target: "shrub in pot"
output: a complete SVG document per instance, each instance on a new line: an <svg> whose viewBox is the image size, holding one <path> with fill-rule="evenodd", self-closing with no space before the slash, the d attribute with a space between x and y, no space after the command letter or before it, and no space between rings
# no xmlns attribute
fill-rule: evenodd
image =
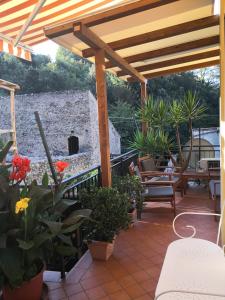
<svg viewBox="0 0 225 300"><path fill-rule="evenodd" d="M128 209L128 213L131 219L131 223L136 221L136 214L138 219L141 219L141 214L143 207L143 199L142 195L143 191L143 187L138 176L132 176L128 174L125 176L114 176L113 179L113 186L118 189L119 193L127 194L129 208ZM137 215L136 213L137 210Z"/></svg>
<svg viewBox="0 0 225 300"><path fill-rule="evenodd" d="M0 287L3 291L3 296L4 300L40 300L43 280L42 276L44 268L46 255L51 255L53 250L61 255L76 252L68 235L80 226L85 218L80 212L68 218L63 222L60 216L60 208L63 201L65 206L73 204L62 200L62 195L66 186L61 183L63 175L63 171L66 166L65 162L58 162L56 166L58 170L59 185L49 188L48 177L45 173L43 177L42 185L37 185L35 179L29 186L26 181L26 176L30 169L30 162L28 158L15 155L12 160L12 164L7 165L3 162L6 155L12 144L10 141L0 153Z"/></svg>
<svg viewBox="0 0 225 300"><path fill-rule="evenodd" d="M114 243L116 235L118 235L121 230L127 228L129 224L129 217L127 213L129 204L128 203L127 194L120 193L117 189L113 188L104 187L102 188L94 188L88 191L81 191L80 196L81 204L83 208L92 210L90 215L91 221L87 223L86 228L86 233L88 244L89 249L94 259L107 260L113 252Z"/></svg>

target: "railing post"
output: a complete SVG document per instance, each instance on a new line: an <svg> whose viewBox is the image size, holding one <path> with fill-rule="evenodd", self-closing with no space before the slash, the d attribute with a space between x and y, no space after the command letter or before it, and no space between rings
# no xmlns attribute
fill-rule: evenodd
<svg viewBox="0 0 225 300"><path fill-rule="evenodd" d="M99 166L97 170L98 170L98 187L101 187L102 185L102 180L101 167Z"/></svg>

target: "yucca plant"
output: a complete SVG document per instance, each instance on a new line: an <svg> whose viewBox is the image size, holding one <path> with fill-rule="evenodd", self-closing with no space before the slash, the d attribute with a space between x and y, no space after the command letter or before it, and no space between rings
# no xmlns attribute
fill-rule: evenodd
<svg viewBox="0 0 225 300"><path fill-rule="evenodd" d="M193 138L192 133L193 121L201 118L206 110L206 108L200 101L195 93L188 91L182 100L173 100L171 104L169 105L163 100L154 101L153 97L148 98L144 107L140 109L138 114L140 118L140 121L148 123L148 129L146 134L139 131L134 135L134 140L131 144L131 148L138 150L142 156L147 154L153 156L160 155L163 153L168 153L175 165L179 165L181 167L181 171L186 169L188 167L191 156L193 145ZM187 158L183 155L180 132L180 126L187 123L188 127L190 146ZM178 164L174 159L172 153L173 144L176 139L176 145L175 149L178 149L179 157ZM171 130L175 130L175 139L171 138Z"/></svg>

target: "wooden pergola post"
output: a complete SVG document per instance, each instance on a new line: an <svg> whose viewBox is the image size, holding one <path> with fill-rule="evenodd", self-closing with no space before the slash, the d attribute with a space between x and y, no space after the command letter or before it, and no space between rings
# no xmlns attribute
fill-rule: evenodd
<svg viewBox="0 0 225 300"><path fill-rule="evenodd" d="M10 90L10 102L11 118L11 125L12 131L13 147L13 153L16 154L17 152L17 147L16 132L16 128L15 111L15 92L14 90Z"/></svg>
<svg viewBox="0 0 225 300"><path fill-rule="evenodd" d="M220 156L221 162L220 160L221 166L221 207L223 207L225 200L225 35L224 16L225 4L224 0L220 0ZM224 244L225 242L225 219L223 219L222 228L222 244Z"/></svg>
<svg viewBox="0 0 225 300"><path fill-rule="evenodd" d="M147 97L147 86L146 82L141 82L141 107L143 108L145 104ZM147 132L147 123L142 121L142 131L145 135Z"/></svg>
<svg viewBox="0 0 225 300"><path fill-rule="evenodd" d="M111 175L110 154L109 130L108 121L107 93L106 83L105 70L105 55L104 50L100 49L96 51L95 56L96 78L96 87L98 107L98 111L99 133L100 151L101 157L102 186L109 187L112 183Z"/></svg>

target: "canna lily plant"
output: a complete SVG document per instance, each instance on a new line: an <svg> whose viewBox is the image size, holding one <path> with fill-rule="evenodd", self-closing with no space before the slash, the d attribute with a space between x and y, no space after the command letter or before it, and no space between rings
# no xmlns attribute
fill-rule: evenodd
<svg viewBox="0 0 225 300"><path fill-rule="evenodd" d="M31 184L27 184L26 179L27 173L30 172L30 163L29 159L18 155L14 156L10 164L4 163L6 155L12 144L10 141L0 153L0 289L7 286L13 288L19 287L33 278L44 269L46 259L55 253L65 256L73 255L77 250L73 245L70 236L74 231L76 231L90 214L90 210L75 211L65 219L62 218L62 207L67 208L74 202L62 199L66 186L62 183L63 173L68 164L64 162L57 162L56 166L59 183L56 187L49 187L49 179L47 173L43 175L42 185L38 185L35 179Z"/></svg>

